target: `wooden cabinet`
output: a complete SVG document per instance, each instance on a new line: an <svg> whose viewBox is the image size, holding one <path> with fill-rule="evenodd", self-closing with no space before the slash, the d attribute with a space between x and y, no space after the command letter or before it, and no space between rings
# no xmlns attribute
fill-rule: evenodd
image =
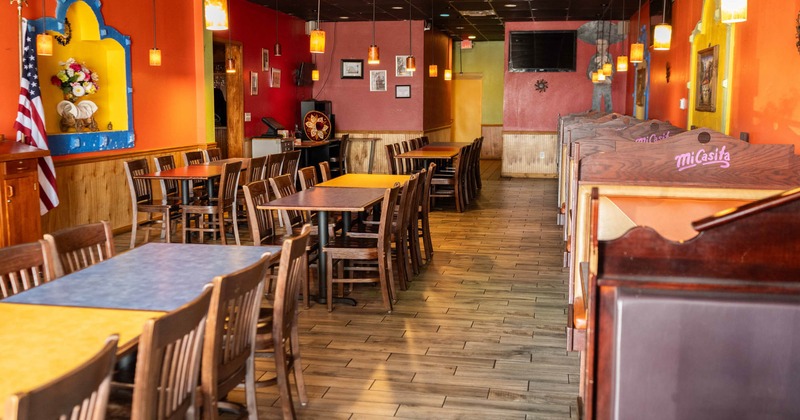
<svg viewBox="0 0 800 420"><path fill-rule="evenodd" d="M39 157L47 156L49 152L14 141L0 141L0 247L34 241L42 237L38 178L37 162Z"/></svg>

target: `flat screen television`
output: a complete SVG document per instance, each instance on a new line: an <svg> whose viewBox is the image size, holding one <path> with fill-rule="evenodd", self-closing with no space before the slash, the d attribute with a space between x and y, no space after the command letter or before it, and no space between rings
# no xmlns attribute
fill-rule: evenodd
<svg viewBox="0 0 800 420"><path fill-rule="evenodd" d="M297 70L295 70L295 84L298 86L308 86L312 84L312 71L315 67L314 63L302 62L299 65Z"/></svg>
<svg viewBox="0 0 800 420"><path fill-rule="evenodd" d="M509 35L509 60L508 67L510 72L572 72L576 71L577 30L554 30L552 31L511 31Z"/></svg>

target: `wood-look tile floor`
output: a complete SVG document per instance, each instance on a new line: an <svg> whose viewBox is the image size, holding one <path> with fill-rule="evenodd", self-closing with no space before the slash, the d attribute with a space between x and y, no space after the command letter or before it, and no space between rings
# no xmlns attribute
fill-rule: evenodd
<svg viewBox="0 0 800 420"><path fill-rule="evenodd" d="M339 304L329 314L324 305L316 304L300 313L302 364L309 400L305 408L295 401L298 418L351 419L405 418L458 419L554 419L577 418L579 359L577 353L566 353L567 274L562 265L561 229L556 224L556 181L539 179L500 179L500 161L482 161L483 190L465 213L457 213L443 201L444 209L431 212L434 258L415 278L408 291L401 291L393 314L385 313L378 289L368 286L357 287L353 295L360 303L356 308ZM258 389L259 418L280 418L280 403L275 388ZM271 359L256 362L259 374L272 372ZM127 249L129 235L118 236L117 249ZM244 399L238 391L229 396L233 400Z"/></svg>

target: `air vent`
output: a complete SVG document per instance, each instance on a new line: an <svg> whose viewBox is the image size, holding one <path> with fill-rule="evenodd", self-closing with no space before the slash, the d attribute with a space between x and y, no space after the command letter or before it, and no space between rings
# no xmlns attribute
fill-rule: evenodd
<svg viewBox="0 0 800 420"><path fill-rule="evenodd" d="M459 12L462 16L469 17L480 17L495 16L496 14L494 10L471 10L469 11L459 11Z"/></svg>

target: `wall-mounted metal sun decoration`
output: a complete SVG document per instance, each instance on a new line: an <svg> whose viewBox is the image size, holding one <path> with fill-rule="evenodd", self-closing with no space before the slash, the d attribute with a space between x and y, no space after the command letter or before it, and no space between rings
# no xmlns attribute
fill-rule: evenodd
<svg viewBox="0 0 800 420"><path fill-rule="evenodd" d="M548 83L545 79L540 79L536 81L535 85L535 89L540 93L545 93L548 88Z"/></svg>

